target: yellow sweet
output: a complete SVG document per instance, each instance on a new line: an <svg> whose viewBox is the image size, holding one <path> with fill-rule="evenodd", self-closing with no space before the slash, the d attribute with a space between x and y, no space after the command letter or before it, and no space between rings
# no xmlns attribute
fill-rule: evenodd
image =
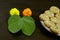
<svg viewBox="0 0 60 40"><path fill-rule="evenodd" d="M54 13L49 10L46 10L45 13L48 17L54 17Z"/></svg>
<svg viewBox="0 0 60 40"><path fill-rule="evenodd" d="M18 13L20 13L18 9L14 8L13 8L9 11L11 16L14 15L21 15Z"/></svg>
<svg viewBox="0 0 60 40"><path fill-rule="evenodd" d="M44 21L49 20L49 17L45 14L41 14L39 17L40 19Z"/></svg>
<svg viewBox="0 0 60 40"><path fill-rule="evenodd" d="M44 24L49 28L53 26L55 26L55 24L51 21L46 20L45 22L44 20Z"/></svg>
<svg viewBox="0 0 60 40"><path fill-rule="evenodd" d="M51 11L56 14L60 12L58 11L60 11L58 7L55 6L51 6L50 8L50 12Z"/></svg>

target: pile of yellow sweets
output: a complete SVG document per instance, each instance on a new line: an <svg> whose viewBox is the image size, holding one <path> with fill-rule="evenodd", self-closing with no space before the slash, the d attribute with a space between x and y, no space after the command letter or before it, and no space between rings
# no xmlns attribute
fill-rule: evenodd
<svg viewBox="0 0 60 40"><path fill-rule="evenodd" d="M39 19L40 17L41 21L43 21L45 25L45 26L49 28L51 32L53 32L57 34L60 34L60 9L59 8L55 6L51 6L49 10L47 10L42 14L40 14Z"/></svg>

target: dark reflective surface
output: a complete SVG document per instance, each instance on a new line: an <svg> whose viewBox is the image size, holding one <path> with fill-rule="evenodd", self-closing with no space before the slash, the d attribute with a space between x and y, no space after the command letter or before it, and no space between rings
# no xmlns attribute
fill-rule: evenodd
<svg viewBox="0 0 60 40"><path fill-rule="evenodd" d="M55 6L59 7L60 9L60 1L58 0L55 1L53 0L48 1L50 0L0 0L0 40L58 40L60 37L57 36L51 33L50 33L43 28L39 21L40 21L39 18L39 14L43 13L44 11L49 9L50 7L54 5ZM35 19L36 23L35 21L36 25L36 29L32 36L28 37L24 35L21 31L16 34L11 34L8 30L8 21L9 15L9 11L12 7L13 9L15 7L21 11L22 13L23 9L24 9L28 7L31 8L32 12L33 10L33 15L31 16Z"/></svg>

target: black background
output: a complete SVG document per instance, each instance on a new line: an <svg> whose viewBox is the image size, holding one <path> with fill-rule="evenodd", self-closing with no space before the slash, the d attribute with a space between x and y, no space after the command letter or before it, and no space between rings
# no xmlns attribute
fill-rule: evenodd
<svg viewBox="0 0 60 40"><path fill-rule="evenodd" d="M0 0L0 40L58 40L60 37L59 37L48 32L42 27L39 21L39 15L45 11L46 10L47 10L52 6L56 6L60 8L60 1L58 0L54 1L56 0ZM36 27L36 29L34 33L32 33L34 34L29 37L24 35L21 31L18 33L14 35L9 32L8 29L8 19L10 15L9 14L9 10L12 8L16 8L20 10L22 13L23 9L27 8L28 7L29 9L30 7L33 13L32 17L35 19Z"/></svg>

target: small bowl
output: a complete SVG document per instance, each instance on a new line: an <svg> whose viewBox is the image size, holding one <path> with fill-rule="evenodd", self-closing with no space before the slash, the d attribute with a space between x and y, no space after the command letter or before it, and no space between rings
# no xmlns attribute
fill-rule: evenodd
<svg viewBox="0 0 60 40"><path fill-rule="evenodd" d="M43 21L40 21L42 26L48 31L51 32L50 28L46 27ZM55 34L58 36L60 36L60 34Z"/></svg>

